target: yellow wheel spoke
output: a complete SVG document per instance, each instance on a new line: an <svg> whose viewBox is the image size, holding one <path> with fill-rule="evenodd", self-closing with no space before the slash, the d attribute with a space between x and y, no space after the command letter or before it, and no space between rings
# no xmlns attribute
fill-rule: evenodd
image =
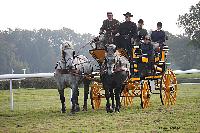
<svg viewBox="0 0 200 133"><path fill-rule="evenodd" d="M174 105L176 102L177 85L177 82L176 77L172 70L170 69L168 69L166 73L163 75L162 79L162 83L160 87L162 87L161 91L164 91L162 92L161 92L163 104L167 106Z"/></svg>

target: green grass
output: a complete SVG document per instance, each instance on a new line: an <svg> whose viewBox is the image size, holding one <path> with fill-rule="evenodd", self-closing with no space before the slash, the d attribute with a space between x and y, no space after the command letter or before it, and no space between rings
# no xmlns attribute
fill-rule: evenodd
<svg viewBox="0 0 200 133"><path fill-rule="evenodd" d="M36 132L34 133L43 132L65 132L73 133L80 132L100 132L104 133L111 132L115 133L120 132L140 132L138 133L147 132L157 133L160 132L178 132L183 133L196 132L196 133L200 132L200 85L179 85L179 90L177 100L177 104L170 108L166 108L162 106L160 102L159 95L151 95L151 106L147 109L141 109L140 105L140 101L138 97L134 99L134 104L132 107L122 108L120 113L106 113L105 108L105 104L102 105L101 109L93 112L90 106L87 112L79 112L74 115L69 114L70 111L69 100L67 100L67 113L63 114L60 113L60 103L58 94L56 89L51 89L40 90L28 89L24 89L14 90L14 111L10 111L9 96L9 90L0 90L0 132L4 133L7 132ZM80 105L82 105L83 99L82 89L81 88L80 99ZM69 89L66 89L66 99L69 99ZM103 102L105 103L105 99Z"/></svg>
<svg viewBox="0 0 200 133"><path fill-rule="evenodd" d="M177 74L176 77L179 78L200 78L200 73L194 73L190 74Z"/></svg>

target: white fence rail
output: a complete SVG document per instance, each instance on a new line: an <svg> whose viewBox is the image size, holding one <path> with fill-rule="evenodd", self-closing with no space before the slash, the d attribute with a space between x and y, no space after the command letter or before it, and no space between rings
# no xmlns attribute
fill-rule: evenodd
<svg viewBox="0 0 200 133"><path fill-rule="evenodd" d="M13 96L12 85L12 81L13 79L28 78L46 78L50 77L49 78L54 76L54 73L35 73L31 74L6 74L0 75L0 80L10 80L10 106L12 111L14 108ZM185 74L196 73L200 73L200 70L194 69L190 69L192 70L181 71L183 70L175 70L175 72L174 70L175 74Z"/></svg>

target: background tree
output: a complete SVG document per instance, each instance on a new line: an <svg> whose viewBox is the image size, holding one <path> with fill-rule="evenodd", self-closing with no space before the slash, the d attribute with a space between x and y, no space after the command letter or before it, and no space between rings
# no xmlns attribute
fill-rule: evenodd
<svg viewBox="0 0 200 133"><path fill-rule="evenodd" d="M185 33L193 40L189 43L192 44L193 44L200 48L200 0L194 7L193 4L190 8L189 13L185 13L184 15L179 15L178 22L177 21L178 26L183 28L185 31Z"/></svg>

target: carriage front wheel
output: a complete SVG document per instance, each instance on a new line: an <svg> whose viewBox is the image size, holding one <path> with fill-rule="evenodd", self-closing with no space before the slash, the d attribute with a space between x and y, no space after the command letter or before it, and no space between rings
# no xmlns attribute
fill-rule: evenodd
<svg viewBox="0 0 200 133"><path fill-rule="evenodd" d="M94 109L95 110L100 108L101 102L101 98L103 97L101 93L101 92L103 88L102 89L102 84L98 83L99 82L94 82L93 84L92 82L90 95L91 97L91 101L92 109Z"/></svg>
<svg viewBox="0 0 200 133"><path fill-rule="evenodd" d="M144 80L146 81L143 81L141 88L141 107L143 108L147 108L149 106L150 96L150 86L148 80Z"/></svg>
<svg viewBox="0 0 200 133"><path fill-rule="evenodd" d="M124 107L131 106L133 105L133 99L134 97L139 95L140 91L140 83L137 81L130 81L126 82L126 83L122 91L121 96L121 105L126 106Z"/></svg>
<svg viewBox="0 0 200 133"><path fill-rule="evenodd" d="M160 86L160 96L161 102L162 104L167 106L167 107L171 105L174 105L176 103L177 89L177 81L176 77L174 73L171 69L168 69L163 75L161 79Z"/></svg>

